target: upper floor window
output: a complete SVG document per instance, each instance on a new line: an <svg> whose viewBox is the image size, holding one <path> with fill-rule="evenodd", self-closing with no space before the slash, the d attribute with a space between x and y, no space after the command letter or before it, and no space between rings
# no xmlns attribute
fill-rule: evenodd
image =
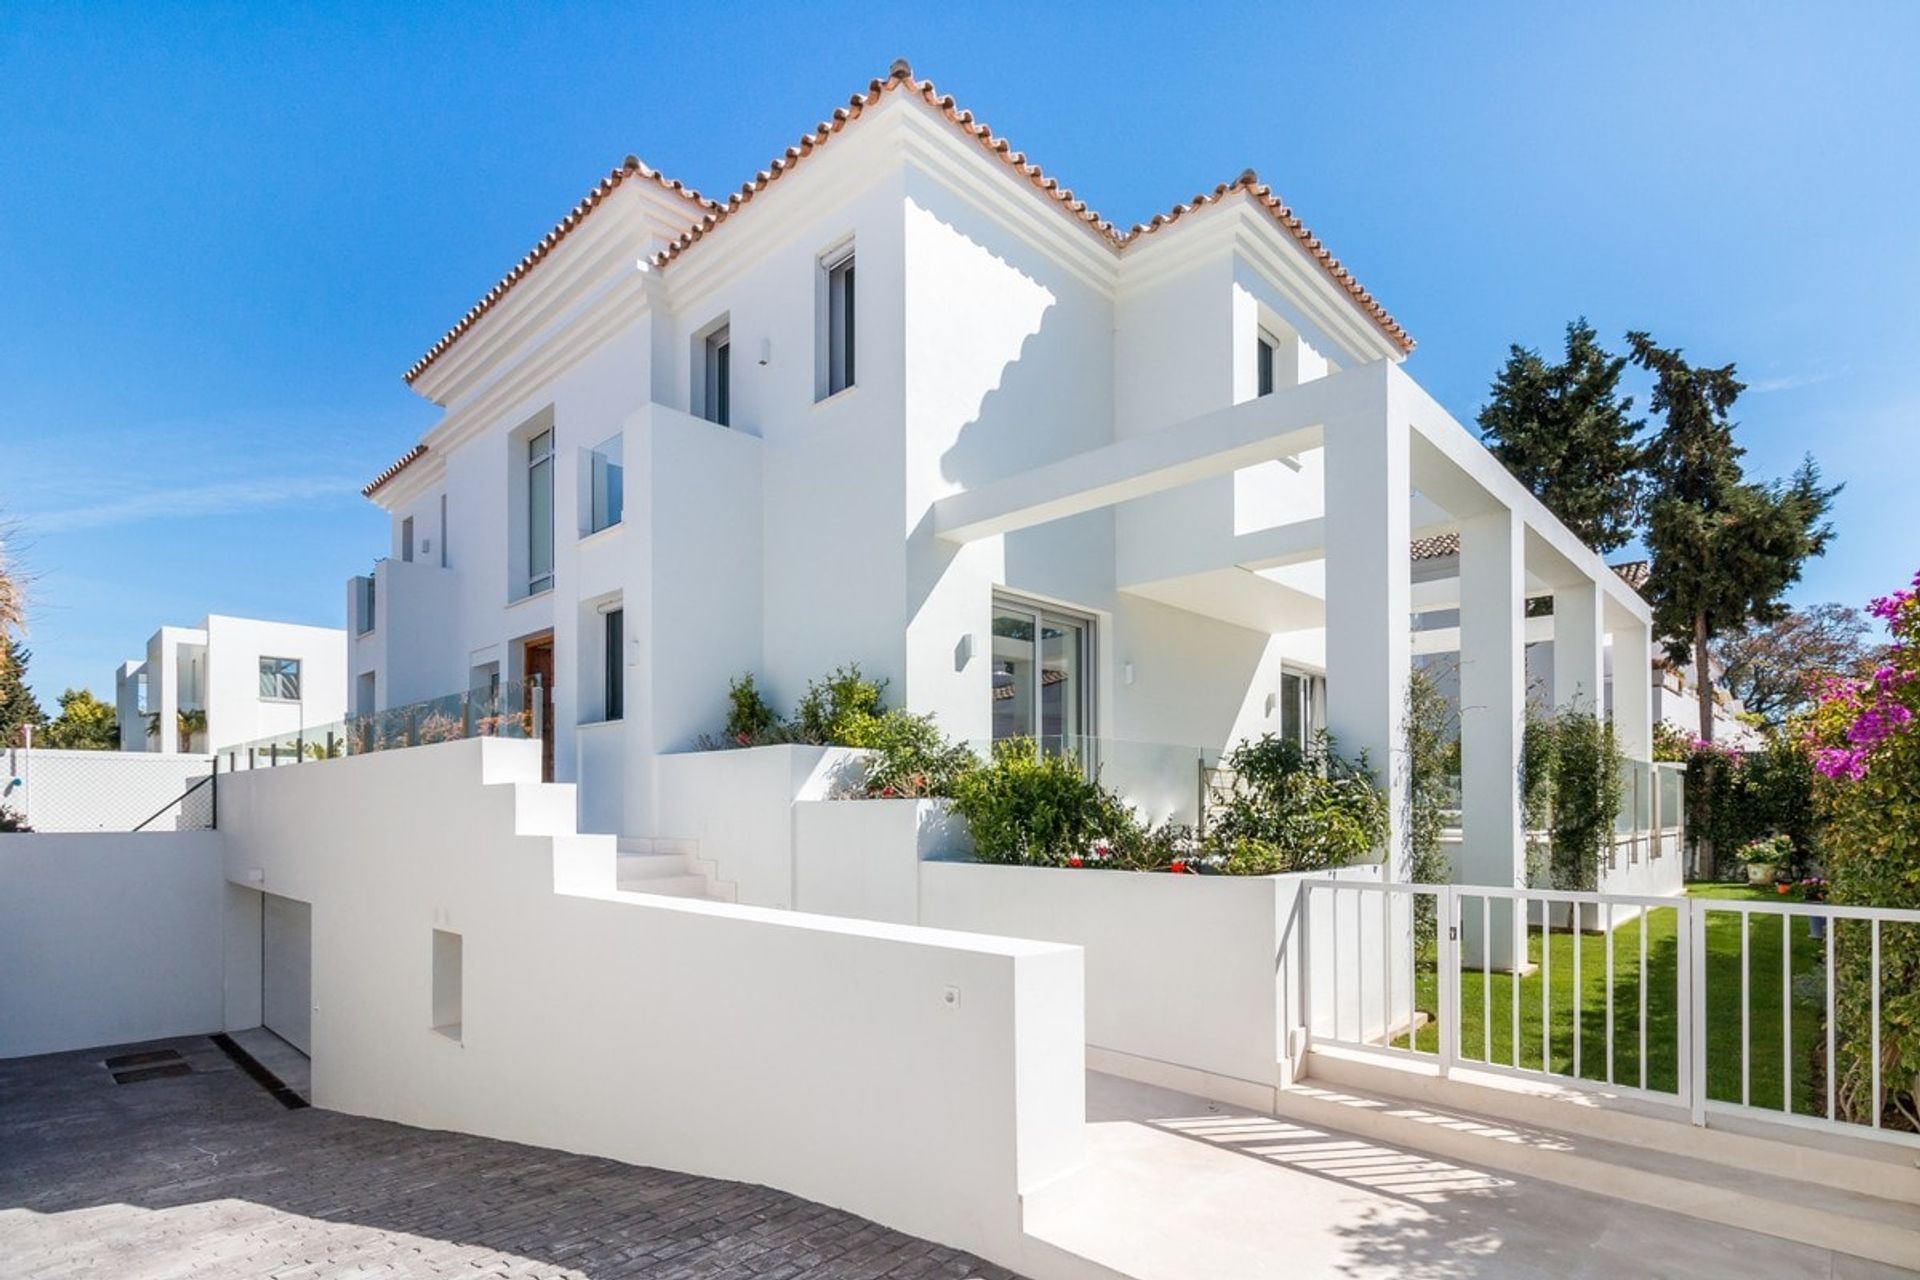
<svg viewBox="0 0 1920 1280"><path fill-rule="evenodd" d="M272 657L262 657L259 661L259 696L263 699L290 701L299 701L301 696L301 664L299 659Z"/></svg>
<svg viewBox="0 0 1920 1280"><path fill-rule="evenodd" d="M604 683L605 719L610 721L623 719L624 709L624 613L622 608L614 608L604 613Z"/></svg>
<svg viewBox="0 0 1920 1280"><path fill-rule="evenodd" d="M527 564L527 595L552 589L554 564L553 483L553 433L550 428L538 432L528 439L526 456Z"/></svg>
<svg viewBox="0 0 1920 1280"><path fill-rule="evenodd" d="M414 518L409 516L402 519L401 530L401 559L405 562L412 562L414 558Z"/></svg>
<svg viewBox="0 0 1920 1280"><path fill-rule="evenodd" d="M1267 396L1275 390L1275 364L1277 340L1271 335L1263 330L1257 334L1256 356L1257 396Z"/></svg>
<svg viewBox="0 0 1920 1280"><path fill-rule="evenodd" d="M856 385L856 367L855 260L853 250L849 248L822 261L825 322L822 332L824 364L824 395L832 395Z"/></svg>
<svg viewBox="0 0 1920 1280"><path fill-rule="evenodd" d="M623 491L622 436L616 435L595 447L589 457L590 479L590 534L620 523L623 513Z"/></svg>
<svg viewBox="0 0 1920 1280"><path fill-rule="evenodd" d="M701 415L711 422L724 426L731 426L731 350L729 326L723 324L705 337L701 347Z"/></svg>

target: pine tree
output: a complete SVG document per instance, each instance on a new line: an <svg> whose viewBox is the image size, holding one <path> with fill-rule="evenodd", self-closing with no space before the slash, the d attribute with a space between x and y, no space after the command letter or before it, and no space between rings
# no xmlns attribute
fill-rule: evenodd
<svg viewBox="0 0 1920 1280"><path fill-rule="evenodd" d="M30 654L15 638L7 637L0 652L0 747L19 743L22 728L29 725L37 727L45 723L44 712L25 683L25 675Z"/></svg>
<svg viewBox="0 0 1920 1280"><path fill-rule="evenodd" d="M1618 383L1627 362L1598 345L1596 332L1583 317L1567 325L1564 360L1549 364L1538 351L1513 345L1478 420L1488 449L1587 545L1604 552L1625 544L1634 535L1643 455L1638 439L1646 423L1631 417L1633 398L1619 396Z"/></svg>
<svg viewBox="0 0 1920 1280"><path fill-rule="evenodd" d="M1633 362L1655 375L1652 410L1666 419L1648 450L1647 535L1653 565L1646 591L1657 633L1665 638L1669 661L1693 663L1702 740L1713 742L1713 693L1709 647L1720 633L1783 617L1787 607L1781 596L1799 577L1806 559L1822 554L1833 533L1825 518L1839 487L1824 488L1810 455L1787 482L1753 482L1746 479L1729 412L1743 389L1732 364L1704 369L1687 363L1679 349L1660 348L1645 331L1627 334Z"/></svg>

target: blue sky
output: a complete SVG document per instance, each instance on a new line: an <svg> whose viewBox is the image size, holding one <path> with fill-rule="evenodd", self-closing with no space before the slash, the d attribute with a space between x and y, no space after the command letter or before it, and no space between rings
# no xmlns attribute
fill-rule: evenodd
<svg viewBox="0 0 1920 1280"><path fill-rule="evenodd" d="M1920 5L1000 6L964 1L945 5L273 6L0 5L0 504L32 579L31 681L45 703L69 683L111 694L111 672L156 627L218 611L339 625L346 579L385 549L384 521L356 492L434 419L398 375L627 151L711 194L723 195L901 55L1122 226L1255 166L1421 342L1408 370L1469 422L1509 341L1554 345L1568 319L1584 312L1610 341L1639 326L1707 361L1737 361L1752 387L1738 409L1755 474L1785 474L1809 449L1845 488L1832 553L1810 567L1797 599L1858 602L1907 581L1920 559L1913 448L1920 431L1920 180L1910 128L1920 113Z"/></svg>

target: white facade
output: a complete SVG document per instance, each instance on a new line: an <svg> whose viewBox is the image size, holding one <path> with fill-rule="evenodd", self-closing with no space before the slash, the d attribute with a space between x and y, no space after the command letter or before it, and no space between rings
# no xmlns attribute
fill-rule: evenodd
<svg viewBox="0 0 1920 1280"><path fill-rule="evenodd" d="M1401 798L1400 737L1414 606L1409 547L1413 537L1460 530L1469 550L1450 591L1466 603L1468 874L1510 884L1521 866L1516 778L1524 600L1549 593L1591 624L1567 650L1597 670L1605 643L1648 652L1646 606L1397 367L1412 344L1251 173L1129 235L1117 234L901 67L720 207L629 161L408 376L446 414L368 493L393 517L389 556L352 587L352 705L367 711L541 672L553 691L554 776L584 783L583 819L629 836L679 837L660 798L660 760L721 727L728 680L751 671L776 706L791 706L808 680L848 661L889 682L888 696L968 740L1014 731L1098 736L1111 756L1224 750L1242 737L1283 729L1303 687L1346 753L1364 750ZM1650 689L1644 680L1615 700L1629 753L1648 753ZM607 463L619 459L622 518L607 524ZM1057 651L1036 655L1025 629L1055 632ZM1026 701L1021 722L995 687Z"/></svg>
<svg viewBox="0 0 1920 1280"><path fill-rule="evenodd" d="M145 659L126 662L116 670L115 695L122 751L214 753L266 738L339 721L347 709L345 686L347 643L343 630L210 614L194 628L162 627L147 642Z"/></svg>

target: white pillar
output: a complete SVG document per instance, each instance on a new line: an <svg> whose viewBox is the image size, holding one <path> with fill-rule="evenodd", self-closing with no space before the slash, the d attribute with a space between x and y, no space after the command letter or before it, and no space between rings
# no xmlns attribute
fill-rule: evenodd
<svg viewBox="0 0 1920 1280"><path fill-rule="evenodd" d="M1652 752L1652 655L1650 626L1629 615L1611 629L1612 657L1612 720L1618 745L1628 759L1641 761L1651 760Z"/></svg>
<svg viewBox="0 0 1920 1280"><path fill-rule="evenodd" d="M1503 510L1466 519L1461 523L1461 642L1462 846L1460 880L1464 883L1516 888L1525 883L1525 842L1521 775L1525 709L1525 599L1524 524L1514 512ZM1495 901L1489 914L1493 923L1490 958L1495 967L1511 968L1515 952L1510 904ZM1468 900L1469 953L1477 958L1478 904Z"/></svg>
<svg viewBox="0 0 1920 1280"><path fill-rule="evenodd" d="M1404 729L1410 665L1410 518L1411 480L1408 424L1385 403L1366 415L1328 423L1325 433L1327 723L1339 752L1352 759L1363 751L1390 799L1389 879L1405 879L1408 787Z"/></svg>
<svg viewBox="0 0 1920 1280"><path fill-rule="evenodd" d="M1556 708L1576 707L1594 714L1604 714L1604 629L1599 585L1589 580L1574 586L1558 588L1553 592L1553 701Z"/></svg>

